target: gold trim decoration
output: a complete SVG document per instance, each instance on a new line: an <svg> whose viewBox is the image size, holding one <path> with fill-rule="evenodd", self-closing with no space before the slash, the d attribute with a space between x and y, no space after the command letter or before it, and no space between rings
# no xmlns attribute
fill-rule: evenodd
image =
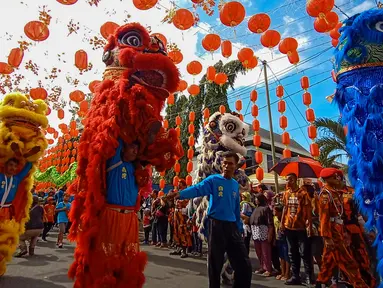
<svg viewBox="0 0 383 288"><path fill-rule="evenodd" d="M368 63L356 65L341 69L336 75L337 79L340 74L351 71L355 69L365 68L374 67L383 66L383 62L377 62L375 63Z"/></svg>
<svg viewBox="0 0 383 288"><path fill-rule="evenodd" d="M116 80L120 79L122 75L126 69L125 67L113 67L111 68L106 68L103 75L103 80Z"/></svg>

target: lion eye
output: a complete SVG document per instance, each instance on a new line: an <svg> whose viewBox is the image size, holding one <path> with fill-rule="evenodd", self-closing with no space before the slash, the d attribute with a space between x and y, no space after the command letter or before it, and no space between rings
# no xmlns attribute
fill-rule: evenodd
<svg viewBox="0 0 383 288"><path fill-rule="evenodd" d="M134 47L138 47L142 46L142 41L141 36L138 32L134 31L129 31L121 35L119 35L119 43L125 45Z"/></svg>
<svg viewBox="0 0 383 288"><path fill-rule="evenodd" d="M236 124L232 122L226 122L224 126L227 131L231 133L235 131L236 127Z"/></svg>

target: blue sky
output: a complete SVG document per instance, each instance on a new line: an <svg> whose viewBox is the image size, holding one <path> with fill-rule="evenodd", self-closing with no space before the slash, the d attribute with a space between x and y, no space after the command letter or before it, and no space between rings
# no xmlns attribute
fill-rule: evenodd
<svg viewBox="0 0 383 288"><path fill-rule="evenodd" d="M33 44L25 54L24 63L30 59L40 67L38 76L22 67L16 72L24 75L25 79L21 81L20 87L36 87L39 80L50 93L54 87L62 87L61 99L67 101L70 92L77 89L88 92L87 86L90 81L102 78L104 66L101 60L102 50L93 50L88 39L99 35L99 28L104 22L111 21L122 24L129 14L129 21L136 21L151 27L152 31L164 34L170 42L177 44L184 55L184 60L179 66L182 77L190 84L194 78L187 74L185 67L191 60L199 60L203 65L203 72L211 65L220 60L228 61L236 59L237 51L243 47L252 47L259 60L267 60L271 69L268 70L272 103L276 101L275 90L276 85L281 83L286 89L285 95L291 95L290 99L285 99L288 105L286 115L289 120L288 129L292 138L308 148L307 123L304 117L305 107L302 103L302 91L298 80L304 75L308 76L313 86L308 90L312 95L316 117L338 117L338 110L324 98L334 92L335 84L330 78L332 49L330 36L313 31L313 20L305 11L305 0L290 0L282 2L273 0L241 1L245 6L247 16L262 12L268 13L272 20L271 28L279 31L283 37L295 37L299 43L299 51L301 62L295 67L288 62L287 57L279 53L275 48L273 52L260 46L259 36L248 31L246 20L234 30L220 24L217 7L213 16L207 16L200 7L196 10L201 19L197 26L183 32L175 28L173 24L161 23L167 9L173 6L170 0L160 0L157 6L147 11L139 11L133 5L131 0L101 0L98 7L91 7L86 0L80 0L72 6L64 6L53 0L15 1L0 0L0 9L3 13L0 19L0 61L6 62L9 51L17 46L17 40L26 39L23 33L23 27L29 21L38 19L38 11L46 4L52 19L50 26L50 36L46 41ZM260 69L256 68L244 76L239 77L234 91L230 91L229 100L233 108L235 100L242 99L245 111L248 103L250 91L257 86L259 97L257 103L260 108L260 120L262 128L269 129L263 80L263 73L259 79ZM218 51L212 55L202 49L201 40L208 33L217 33L224 39L230 39L233 43L233 56L228 60L224 59ZM350 16L375 6L374 1L347 0L339 0L335 3ZM81 75L73 65L74 53L83 48L88 54L89 60L95 66L92 70ZM272 104L274 126L274 131L280 133L277 104ZM68 25L70 21L79 24L80 29L77 34L68 35ZM45 79L55 66L61 70L57 78L50 80ZM55 111L49 117L50 125L56 128L62 122L57 119ZM174 2L178 7L191 8L191 0L179 0ZM67 79L76 79L80 82L76 86ZM253 121L250 114L245 117L247 122ZM203 76L202 72L193 80L197 81ZM69 116L67 112L64 122L69 122ZM18 21L13 21L16 14ZM341 15L339 10L333 9Z"/></svg>

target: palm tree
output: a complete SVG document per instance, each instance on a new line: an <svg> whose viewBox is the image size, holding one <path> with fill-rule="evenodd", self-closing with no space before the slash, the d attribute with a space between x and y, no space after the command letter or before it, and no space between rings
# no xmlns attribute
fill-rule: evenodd
<svg viewBox="0 0 383 288"><path fill-rule="evenodd" d="M335 121L328 118L319 118L314 121L314 124L321 133L322 131L323 135L317 138L316 142L320 148L320 152L319 161L323 167L331 167L336 160L344 156L349 158L350 156L346 149L346 138L343 127L340 121L341 120Z"/></svg>

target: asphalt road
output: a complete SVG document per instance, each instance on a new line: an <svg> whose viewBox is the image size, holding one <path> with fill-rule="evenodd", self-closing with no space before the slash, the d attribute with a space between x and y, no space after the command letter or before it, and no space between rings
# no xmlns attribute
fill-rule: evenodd
<svg viewBox="0 0 383 288"><path fill-rule="evenodd" d="M48 242L38 242L35 253L35 256L15 259L8 265L8 270L5 276L0 279L0 288L66 288L73 287L73 283L67 276L67 270L73 259L74 244L66 244L62 250L55 247L55 240L56 233L52 232L50 238L48 235ZM145 271L146 279L146 283L144 287L149 288L159 287L174 288L208 288L206 259L196 258L191 257L184 259L180 259L179 256L169 256L169 249L162 249L149 246L143 246L142 249L147 252L148 256L149 262ZM286 287L282 282L277 280L273 277L265 278L261 276L253 275L252 287ZM252 251L251 256L255 269L257 264L254 251Z"/></svg>

